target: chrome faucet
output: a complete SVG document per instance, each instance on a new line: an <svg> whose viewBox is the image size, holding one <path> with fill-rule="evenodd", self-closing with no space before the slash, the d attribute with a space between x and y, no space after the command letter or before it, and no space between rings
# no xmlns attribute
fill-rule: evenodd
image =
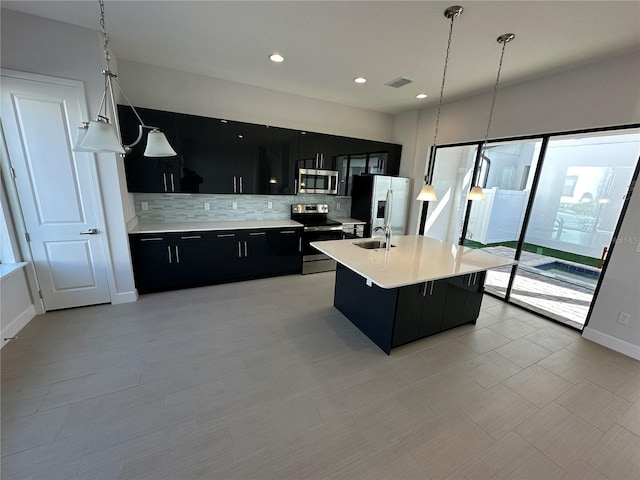
<svg viewBox="0 0 640 480"><path fill-rule="evenodd" d="M379 231L380 231L384 232L385 236L385 250L389 250L391 247L392 231L390 226L389 225L385 225L383 226L379 226L374 228L373 232L375 233Z"/></svg>
<svg viewBox="0 0 640 480"><path fill-rule="evenodd" d="M391 247L392 231L390 226L391 220L391 212L392 206L393 194L392 190L388 190L386 194L386 198L384 214L384 226L379 226L374 228L373 233L379 231L383 231L385 235L385 250L389 251Z"/></svg>

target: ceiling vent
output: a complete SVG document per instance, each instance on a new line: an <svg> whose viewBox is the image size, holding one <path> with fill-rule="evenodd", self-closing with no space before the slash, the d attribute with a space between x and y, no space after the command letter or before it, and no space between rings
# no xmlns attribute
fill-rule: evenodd
<svg viewBox="0 0 640 480"><path fill-rule="evenodd" d="M410 83L412 83L412 80L406 78L400 77L399 77L395 79L385 84L385 85L390 86L395 88L399 88L404 86Z"/></svg>

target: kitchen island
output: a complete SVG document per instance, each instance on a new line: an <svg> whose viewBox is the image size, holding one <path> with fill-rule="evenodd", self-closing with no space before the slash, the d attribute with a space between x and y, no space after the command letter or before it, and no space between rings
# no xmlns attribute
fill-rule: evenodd
<svg viewBox="0 0 640 480"><path fill-rule="evenodd" d="M395 347L468 323L475 323L479 314L483 293L486 270L516 264L516 261L477 250L422 236L393 236L392 246L388 251L383 248L367 249L357 245L370 239L312 242L312 246L337 261L334 300L334 306L387 354Z"/></svg>

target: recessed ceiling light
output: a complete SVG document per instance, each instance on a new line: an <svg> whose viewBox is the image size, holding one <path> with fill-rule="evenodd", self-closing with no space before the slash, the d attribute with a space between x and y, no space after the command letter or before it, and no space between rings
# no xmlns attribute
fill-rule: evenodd
<svg viewBox="0 0 640 480"><path fill-rule="evenodd" d="M360 84L366 83L367 79L363 77L358 77L354 79L354 82Z"/></svg>
<svg viewBox="0 0 640 480"><path fill-rule="evenodd" d="M281 55L277 53L271 53L273 54L269 55L269 59L273 62L278 63L280 63L284 61L284 57Z"/></svg>
<svg viewBox="0 0 640 480"><path fill-rule="evenodd" d="M416 98L421 99L427 98L427 94L421 93L420 93L416 95Z"/></svg>

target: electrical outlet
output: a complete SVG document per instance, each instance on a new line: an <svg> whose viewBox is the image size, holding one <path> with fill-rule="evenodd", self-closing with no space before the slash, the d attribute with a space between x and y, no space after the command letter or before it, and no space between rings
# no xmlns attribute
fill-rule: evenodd
<svg viewBox="0 0 640 480"><path fill-rule="evenodd" d="M631 316L629 313L621 312L617 320L620 323L626 325L629 323Z"/></svg>
<svg viewBox="0 0 640 480"><path fill-rule="evenodd" d="M149 209L149 207L148 202L143 201L142 203L141 201L141 210L144 211L148 211Z"/></svg>
<svg viewBox="0 0 640 480"><path fill-rule="evenodd" d="M208 202L204 202L204 210L206 211L210 211L210 203Z"/></svg>
<svg viewBox="0 0 640 480"><path fill-rule="evenodd" d="M238 206L238 204L235 200L233 203L232 201L232 209L237 210Z"/></svg>
<svg viewBox="0 0 640 480"><path fill-rule="evenodd" d="M268 207L268 209L272 209L273 207L273 203L272 201L268 201L267 209Z"/></svg>

